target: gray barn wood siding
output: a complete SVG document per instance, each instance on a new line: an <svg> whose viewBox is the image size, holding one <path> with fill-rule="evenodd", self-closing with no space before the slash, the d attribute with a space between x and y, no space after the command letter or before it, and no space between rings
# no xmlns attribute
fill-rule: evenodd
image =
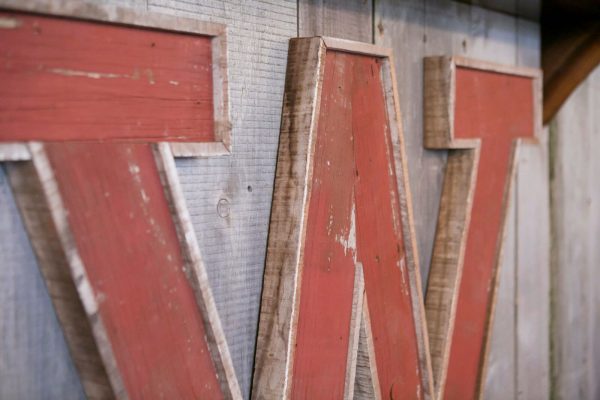
<svg viewBox="0 0 600 400"><path fill-rule="evenodd" d="M13 400L56 399L72 400L85 398L74 366L70 358L65 341L40 272L37 267L35 256L27 238L27 234L21 220L3 168L0 166L0 399Z"/></svg>
<svg viewBox="0 0 600 400"><path fill-rule="evenodd" d="M553 238L552 269L552 336L553 398L557 400L578 399L600 399L600 393L600 158L597 153L600 148L600 66L594 71L570 97L550 125L552 141L552 234Z"/></svg>
<svg viewBox="0 0 600 400"><path fill-rule="evenodd" d="M454 54L509 64L537 67L539 63L539 25L535 22L469 5L445 0L378 0L374 2L362 0L261 1L173 0L101 0L108 3L228 24L228 73L233 131L233 155L215 158L177 160L178 170L242 390L249 395L278 138L288 39L295 36L326 35L377 43L394 49L415 214L417 237L424 283L429 267L446 156L445 151L429 151L422 148L422 58L429 55ZM487 398L548 398L548 375L548 284L549 225L546 145L522 148L509 217L509 222L486 387ZM42 283L32 284L33 258L29 255L30 270L12 268L15 277L0 283L15 286L12 291L0 290L0 330L8 339L0 341L0 389L11 385L16 390L39 390L59 378L71 383L73 371L64 344L57 344L62 338ZM10 360L6 349L17 346L16 340L24 329L36 335L37 352L64 366L50 371L46 364L36 362L28 366L29 375L19 384L3 368ZM18 322L3 316L7 307L18 307L26 313L45 307L48 317ZM26 240L22 228L2 224L2 241L24 244ZM0 213L18 222L13 205L8 208L7 183L0 178ZM80 387L70 384L60 393L46 394L44 398L57 399L80 396ZM217 210L219 200L228 203L228 211L220 216ZM12 249L5 246L0 248L0 261L8 257ZM31 357L27 348L21 345L23 358ZM36 303L23 301L25 294L36 299ZM512 14L518 14L517 2L506 2L516 10ZM47 381L36 378L41 375L47 374Z"/></svg>

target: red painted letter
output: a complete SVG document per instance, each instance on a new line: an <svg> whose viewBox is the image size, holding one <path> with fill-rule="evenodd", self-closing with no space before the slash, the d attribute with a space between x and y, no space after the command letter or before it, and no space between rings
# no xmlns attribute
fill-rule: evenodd
<svg viewBox="0 0 600 400"><path fill-rule="evenodd" d="M293 40L290 46L281 135L262 304L255 378L254 398L298 398L317 399L352 398L353 391L366 392L380 398L424 398L429 390L429 377L424 333L422 328L420 288L411 229L409 197L405 181L405 171L394 82L388 53L378 47L318 38Z"/></svg>
<svg viewBox="0 0 600 400"><path fill-rule="evenodd" d="M217 140L213 95L212 40L210 36L183 34L7 12L1 12L1 19L12 22L0 31L0 153L7 159L26 159L32 162L15 164L8 169L34 248L87 395L91 398L174 399L241 397L176 175L169 145L161 142L213 142Z"/></svg>
<svg viewBox="0 0 600 400"><path fill-rule="evenodd" d="M519 139L533 139L541 121L538 109L539 101L539 71L505 67L461 59L440 57L427 59L425 65L425 133L427 148L452 148L449 154L426 300L426 308L437 397L452 399L473 399L478 396L484 365L495 293L497 272L502 243L504 220L515 155L515 149Z"/></svg>

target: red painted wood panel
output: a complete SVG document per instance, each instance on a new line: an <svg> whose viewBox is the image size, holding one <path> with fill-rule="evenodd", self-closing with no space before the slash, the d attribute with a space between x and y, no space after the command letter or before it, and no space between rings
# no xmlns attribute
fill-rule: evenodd
<svg viewBox="0 0 600 400"><path fill-rule="evenodd" d="M515 138L532 138L534 134L534 115L533 80L530 78L459 67L456 71L456 86L454 127L456 138L482 138L480 158L465 254L464 267L458 297L455 325L451 346L445 397L449 399L475 399L484 348L488 312L491 306L494 277L501 243L503 220L506 209L506 194L508 190L510 163L513 156Z"/></svg>
<svg viewBox="0 0 600 400"><path fill-rule="evenodd" d="M333 51L327 51L314 160L311 194L308 210L307 228L293 374L292 397L316 399L342 398L344 391L351 315L355 262L363 263L376 360L382 397L389 398L392 393L397 398L419 398L423 396L417 353L417 345L403 242L390 135L381 80L381 66L377 58Z"/></svg>
<svg viewBox="0 0 600 400"><path fill-rule="evenodd" d="M5 22L0 34L0 141L130 139L183 141L214 141L213 95L211 41L209 37L41 16L32 14L0 12L0 16Z"/></svg>
<svg viewBox="0 0 600 400"><path fill-rule="evenodd" d="M0 12L3 22L0 39L0 141L46 140L45 148L68 219L68 224L98 307L98 315L107 332L108 342L98 346L110 346L129 399L217 399L223 397L207 342L204 322L186 271L183 253L150 142L167 141L214 141L211 39L207 37L9 12ZM80 294L86 302L84 289Z"/></svg>
<svg viewBox="0 0 600 400"><path fill-rule="evenodd" d="M150 144L78 143L53 143L46 146L49 160L57 181L61 198L68 215L68 222L99 308L99 314L105 326L123 380L130 399L175 399L222 398L221 391L207 345L203 323L192 289L186 277L181 249Z"/></svg>
<svg viewBox="0 0 600 400"><path fill-rule="evenodd" d="M348 242L353 218L355 169L352 139L352 62L344 62L346 57L332 52L327 52L313 167L313 175L308 214L301 291L293 373L292 399L334 399L343 397L349 339L355 265L354 261L355 251Z"/></svg>
<svg viewBox="0 0 600 400"><path fill-rule="evenodd" d="M355 180L356 220L358 259L363 264L365 280L365 291L367 295L377 368L382 398L403 399L419 399L423 397L422 377L419 365L418 346L414 321L402 227L393 153L381 81L381 67L377 59L359 58L354 69L353 114L354 147L357 175Z"/></svg>

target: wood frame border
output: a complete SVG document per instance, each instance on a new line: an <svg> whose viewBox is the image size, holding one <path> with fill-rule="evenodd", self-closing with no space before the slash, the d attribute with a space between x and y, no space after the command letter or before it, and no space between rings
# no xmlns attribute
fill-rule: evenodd
<svg viewBox="0 0 600 400"><path fill-rule="evenodd" d="M483 396L482 383L485 376L489 351L491 329L497 297L498 279L506 233L506 214L509 207L520 143L538 144L542 129L542 71L538 69L505 65L456 56L437 56L424 58L424 146L429 149L450 150L448 158L440 204L425 305L430 339L431 355L435 387L435 399L443 398L449 358L451 341L458 297L458 286L461 279L469 227L480 153L481 139L459 139L454 136L455 81L457 67L494 72L504 74L531 78L533 94L533 138L524 138L515 140L509 166L507 182L503 196L504 207L501 218L500 235L497 245L492 284L491 302L488 308L482 360L479 371L477 388L479 398Z"/></svg>
<svg viewBox="0 0 600 400"><path fill-rule="evenodd" d="M398 94L392 50L375 45L328 37L309 37L290 39L276 173L262 295L252 395L253 399L286 399L290 397L295 338L299 309L299 292L302 278L303 250L306 239L306 228L312 181L312 168L324 73L324 61L327 50L347 52L377 57L382 60L382 83L394 154L400 212L408 266L413 314L418 346L419 361L426 397L432 397L433 385L427 331L411 198ZM363 300L355 297L363 292L356 289L353 301L353 317L361 318L364 311ZM352 321L350 342L358 340L357 321ZM354 280L362 283L362 268L357 267L356 272L361 275ZM357 356L348 352L348 363ZM346 378L355 376L355 371L349 370ZM353 392L353 388L345 387L347 396Z"/></svg>
<svg viewBox="0 0 600 400"><path fill-rule="evenodd" d="M230 155L232 150L232 127L229 112L229 100L227 66L227 32L226 25L217 23L200 21L189 18L172 16L118 6L92 3L87 0L83 2L74 0L0 0L0 8L18 12L28 12L43 15L76 19L91 22L112 24L208 36L212 38L213 107L214 111L214 133L216 141L212 142L170 142L174 157L206 157ZM31 158L26 145L19 143L0 143L0 161L19 161L26 160Z"/></svg>

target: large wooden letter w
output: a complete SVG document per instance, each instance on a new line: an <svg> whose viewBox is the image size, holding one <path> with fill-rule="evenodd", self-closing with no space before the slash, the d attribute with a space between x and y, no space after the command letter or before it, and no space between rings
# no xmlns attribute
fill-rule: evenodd
<svg viewBox="0 0 600 400"><path fill-rule="evenodd" d="M426 309L437 398L469 400L479 397L485 367L485 361L493 312L505 215L518 140L533 140L540 128L540 72L536 70L501 66L458 58L438 57L425 60L425 143L428 148L450 149L442 197L426 299Z"/></svg>
<svg viewBox="0 0 600 400"><path fill-rule="evenodd" d="M260 319L253 397L257 399L311 399L368 398L401 399L426 398L431 391L419 274L412 228L410 199L392 60L388 50L374 46L326 38L293 39L290 44L278 160Z"/></svg>
<svg viewBox="0 0 600 400"><path fill-rule="evenodd" d="M172 154L205 154L228 151L227 106L224 74L224 27L118 9L101 14L90 7L67 8L63 12L85 18L114 15L120 24L150 25L156 28L186 30L186 34L10 12L0 12L0 161L9 161L7 171L52 301L87 396L91 399L209 399L241 397L175 169Z"/></svg>

